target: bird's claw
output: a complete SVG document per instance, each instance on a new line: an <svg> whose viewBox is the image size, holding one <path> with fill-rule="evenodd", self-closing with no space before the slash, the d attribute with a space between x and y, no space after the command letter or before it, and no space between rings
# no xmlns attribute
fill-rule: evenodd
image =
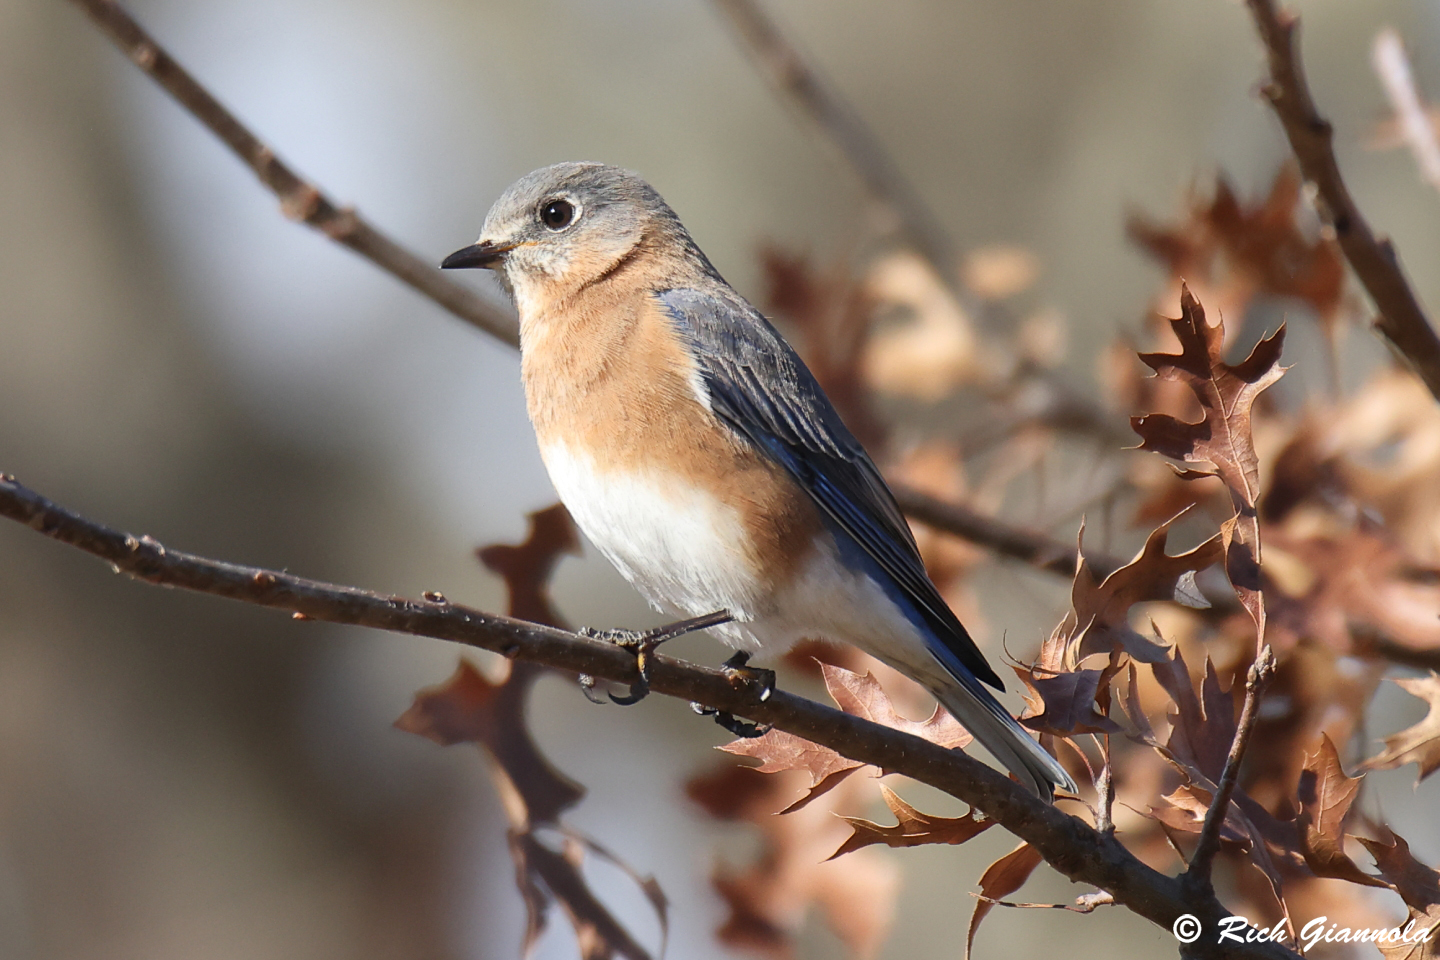
<svg viewBox="0 0 1440 960"><path fill-rule="evenodd" d="M753 739L763 736L772 729L771 725L754 723L735 717L732 713L707 706L697 702L691 702L691 709L700 716L712 716L716 723L733 735L743 739Z"/></svg>
<svg viewBox="0 0 1440 960"><path fill-rule="evenodd" d="M726 611L716 612L642 631L619 629L598 630L586 627L576 631L580 636L612 643L634 653L638 678L630 684L627 693L622 695L608 694L610 701L621 706L635 705L650 693L650 671L654 654L658 647L667 641L691 632L725 623L734 618ZM595 679L586 677L581 681L582 693L595 704L605 702L593 694Z"/></svg>
<svg viewBox="0 0 1440 960"><path fill-rule="evenodd" d="M606 701L598 696L595 692L596 681L594 677L588 674L580 674L577 679L580 687L583 694L590 702L603 705Z"/></svg>
<svg viewBox="0 0 1440 960"><path fill-rule="evenodd" d="M738 651L722 664L722 670L733 685L749 687L754 691L756 702L763 703L768 700L775 690L776 676L773 670L747 666L751 655L748 651ZM717 724L735 736L745 739L760 738L772 729L771 725L750 722L735 717L732 713L692 702L691 707L700 716L712 716Z"/></svg>

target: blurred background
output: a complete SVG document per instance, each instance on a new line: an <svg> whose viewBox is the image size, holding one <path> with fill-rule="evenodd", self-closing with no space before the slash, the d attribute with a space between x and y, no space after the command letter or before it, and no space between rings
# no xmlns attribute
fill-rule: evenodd
<svg viewBox="0 0 1440 960"><path fill-rule="evenodd" d="M98 35L78 8L55 0L9 0L0 7L0 469L86 515L189 551L409 596L431 589L478 608L502 608L502 586L473 559L477 545L523 538L526 513L554 502L525 418L516 356L313 231L286 221L247 170ZM415 691L451 673L458 650L436 642L312 624L222 601L134 585L87 556L0 523L0 958L511 958L524 929L498 803L480 757L391 729ZM562 159L597 159L639 170L667 197L720 270L748 297L766 299L765 248L830 267L848 264L877 228L860 183L835 150L771 92L718 12L701 0L245 0L134 0L128 8L215 93L303 174L432 261L474 240L491 201L519 174ZM768 8L872 126L963 255L1005 247L1032 271L1022 312L1046 316L1060 376L1083 395L1098 395L1096 364L1118 331L1139 330L1166 278L1125 236L1126 214L1178 218L1188 189L1224 172L1242 197L1263 196L1288 150L1257 94L1262 56L1245 9L1231 0L889 0L776 0ZM672 901L671 957L730 957L712 936L725 911L708 884L716 854L743 863L751 834L706 818L682 790L725 734L658 696L631 710L592 706L559 680L541 681L531 723L546 754L591 792L570 820L660 882ZM1363 148L1386 111L1369 46L1383 25L1402 31L1422 89L1440 91L1440 6L1400 0L1301 2L1306 67L1359 204L1395 242L1425 303L1440 304L1440 202L1405 152ZM1010 844L995 831L966 846L886 852L898 873L898 911L882 957L957 956L978 873ZM1130 915L1000 910L986 922L979 955L1034 955L1062 944L1075 960L1135 949L1170 954L1174 940ZM1066 611L1067 584L1009 562L989 560L974 571L969 592L981 645L1026 656ZM605 627L653 622L640 599L592 551L560 567L556 600L571 621ZM1440 856L1433 781L1412 792L1410 769L1375 775L1387 811L1427 863ZM992 507L1072 543L1082 508L1038 514L1023 491ZM658 935L641 897L616 878L614 908L648 944ZM1385 355L1363 332L1347 340L1342 374L1356 382ZM1372 729L1391 733L1417 712L1384 685ZM803 924L798 956L835 956L835 935L814 917ZM573 934L557 915L536 956L575 957ZM1024 898L1070 899L1080 891L1042 868ZM689 637L675 652L712 664L725 655L711 640ZM1109 547L1126 554L1137 541L1120 523ZM465 277L488 297L501 296L488 277Z"/></svg>

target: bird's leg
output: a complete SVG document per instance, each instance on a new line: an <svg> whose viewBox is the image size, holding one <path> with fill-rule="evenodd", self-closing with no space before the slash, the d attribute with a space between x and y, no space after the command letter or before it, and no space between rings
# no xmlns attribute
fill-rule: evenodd
<svg viewBox="0 0 1440 960"><path fill-rule="evenodd" d="M760 702L766 701L774 693L776 676L773 670L747 666L751 653L739 650L722 664L722 669L733 684L756 687L756 699ZM691 707L697 714L714 717L716 723L737 737L749 739L761 737L771 729L770 725L757 724L739 719L731 713L692 702Z"/></svg>
<svg viewBox="0 0 1440 960"><path fill-rule="evenodd" d="M717 611L711 613L643 631L617 629L601 630L582 628L576 632L583 637L611 642L635 654L638 679L631 684L627 695L609 694L610 700L618 705L627 706L637 703L649 694L649 673L653 655L657 648L665 642L688 633L729 622L734 617L727 611ZM593 702L602 702L593 693L594 679L583 675L580 681L583 693Z"/></svg>

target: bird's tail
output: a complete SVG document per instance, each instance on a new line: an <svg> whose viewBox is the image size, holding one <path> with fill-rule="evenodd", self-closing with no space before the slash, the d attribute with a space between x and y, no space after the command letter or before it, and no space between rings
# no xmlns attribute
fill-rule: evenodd
<svg viewBox="0 0 1440 960"><path fill-rule="evenodd" d="M976 679L961 668L950 672L956 682L931 691L945 708L1003 765L1018 777L1020 783L1043 800L1053 801L1054 788L1059 787L1073 794L1079 792L1075 782L1054 757L1050 755Z"/></svg>

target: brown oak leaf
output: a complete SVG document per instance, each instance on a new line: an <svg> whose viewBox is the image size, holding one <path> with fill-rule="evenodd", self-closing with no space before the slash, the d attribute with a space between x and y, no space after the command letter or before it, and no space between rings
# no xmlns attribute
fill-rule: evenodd
<svg viewBox="0 0 1440 960"><path fill-rule="evenodd" d="M1301 179L1294 165L1287 164L1278 172L1268 195L1257 203L1243 204L1225 178L1218 179L1211 199L1192 197L1187 223L1163 228L1134 215L1127 220L1126 229L1131 239L1170 269L1173 276L1215 280L1216 259L1222 254L1235 274L1230 281L1243 289L1231 291L1226 298L1230 303L1244 303L1254 291L1306 300L1325 323L1333 320L1343 301L1345 275L1343 256L1333 238L1309 236L1295 220L1301 197Z"/></svg>
<svg viewBox="0 0 1440 960"><path fill-rule="evenodd" d="M725 752L760 760L757 770L763 773L776 773L788 770L804 770L810 779L806 792L780 812L789 813L799 809L832 789L864 765L844 757L835 751L773 728L759 738L742 738L718 748ZM822 677L833 700L844 711L921 737L946 747L963 748L974 739L949 713L938 707L927 721L914 721L900 715L879 683L870 672L862 674L822 661L819 665Z"/></svg>
<svg viewBox="0 0 1440 960"><path fill-rule="evenodd" d="M980 895L967 932L965 958L969 960L974 939L981 923L995 905L992 901L1002 899L1018 890L1042 861L1041 854L1027 843L1022 843L1019 847L990 865L980 879Z"/></svg>
<svg viewBox="0 0 1440 960"><path fill-rule="evenodd" d="M828 691L839 707L844 711L931 741L947 748L964 748L974 739L947 711L937 707L929 719L922 721L911 720L897 713L890 699L871 673L861 674L830 664L821 664L822 674Z"/></svg>
<svg viewBox="0 0 1440 960"><path fill-rule="evenodd" d="M738 739L718 749L737 756L750 757L761 761L760 766L752 768L760 773L771 774L791 770L804 770L810 778L806 794L779 812L787 813L797 810L831 790L850 774L864 765L844 757L829 747L825 747L773 727L760 737Z"/></svg>
<svg viewBox="0 0 1440 960"><path fill-rule="evenodd" d="M1158 808L1147 815L1170 829L1198 833L1205 811L1214 796L1236 728L1235 691L1222 690L1212 662L1207 657L1198 697L1181 653L1177 647L1173 659L1150 667L1156 679L1171 699L1171 731L1168 740L1161 744L1139 704L1137 668L1131 664L1123 708L1137 731L1137 738L1151 746L1186 779L1181 789L1164 798L1174 811ZM1289 867L1303 868L1295 822L1278 820L1237 786L1222 825L1222 836L1238 841L1250 861L1267 879L1277 900L1281 901L1282 873L1276 861L1277 856Z"/></svg>
<svg viewBox="0 0 1440 960"><path fill-rule="evenodd" d="M1236 515L1221 525L1226 571L1240 600L1257 625L1258 635L1263 638L1265 618L1260 579L1260 539L1256 504L1261 494L1258 465L1251 429L1252 406L1257 396L1285 373L1278 363L1285 334L1284 325L1272 336L1261 340L1243 363L1233 366L1223 362L1224 322L1209 326L1202 307L1186 287L1181 290L1182 317L1169 321L1181 345L1181 354L1143 353L1139 358L1154 370L1157 377L1186 383L1200 402L1204 417L1193 424L1159 412L1131 419L1132 428L1142 437L1141 447L1190 465L1181 475L1187 477L1218 476L1228 489Z"/></svg>
<svg viewBox="0 0 1440 960"><path fill-rule="evenodd" d="M1043 669L1017 666L1012 667L1028 689L1024 694L1028 708L1019 719L1022 724L1038 732L1067 737L1077 733L1121 733L1121 728L1108 715L1110 681L1122 665L1117 661L1101 669L1083 669L1047 674ZM1097 700L1103 700L1104 713L1096 709Z"/></svg>
<svg viewBox="0 0 1440 960"><path fill-rule="evenodd" d="M1308 756L1299 783L1300 810L1297 819L1302 853L1307 864L1316 875L1371 886L1385 886L1384 882L1363 872L1344 851L1344 822L1357 795L1362 779L1345 776L1336 748L1328 735L1322 734L1317 751Z"/></svg>
<svg viewBox="0 0 1440 960"><path fill-rule="evenodd" d="M549 591L550 576L564 554L580 556L581 548L578 532L564 504L557 504L529 515L529 536L520 545L494 544L478 549L475 554L487 568L501 575L508 587L510 616L561 628L566 625L553 606Z"/></svg>
<svg viewBox="0 0 1440 960"><path fill-rule="evenodd" d="M894 826L884 826L862 818L847 816L842 817L855 831L828 859L832 859L873 844L882 844L892 847L907 847L928 844L962 844L992 826L994 822L972 809L967 815L956 818L935 817L920 812L901 798L885 785L881 783L880 788L883 799L898 821Z"/></svg>
<svg viewBox="0 0 1440 960"><path fill-rule="evenodd" d="M1155 663L1166 660L1169 648L1144 637L1131 628L1128 618L1130 608L1139 603L1176 599L1179 592L1193 588L1193 574L1221 560L1223 549L1218 535L1191 550L1175 556L1165 553L1170 527L1185 514L1180 513L1155 528L1136 557L1099 582L1082 549L1073 583L1071 609L1042 647L1040 666L1055 672L1070 668L1094 654L1123 651L1140 662ZM1184 599L1191 606L1198 602L1187 594Z"/></svg>
<svg viewBox="0 0 1440 960"><path fill-rule="evenodd" d="M542 754L525 721L526 702L535 680L550 670L530 662L513 661L503 682L493 682L463 658L454 674L442 684L420 691L409 709L396 722L396 727L446 745L474 742L493 758L492 774L509 823L508 843L527 920L521 953L528 953L543 933L551 907L558 904L572 924L584 960L606 960L618 956L636 960L652 958L590 888L581 867L586 851L610 862L631 877L656 912L661 930L661 954L668 931L668 901L654 878L641 875L593 840L560 824L560 816L584 797L585 788L560 772ZM579 553L579 538L564 506L557 506L531 514L529 535L521 545L491 545L476 552L482 561L506 580L511 615L556 626L563 625L549 598L549 576L564 553ZM557 851L537 836L536 827L558 831L564 839ZM444 602L443 597L432 596L429 602Z"/></svg>
<svg viewBox="0 0 1440 960"><path fill-rule="evenodd" d="M1419 766L1417 783L1430 775L1440 764L1440 677L1433 670L1428 677L1411 679L1395 679L1396 683L1409 693L1426 701L1429 705L1429 712L1420 722L1385 739L1386 749L1380 754L1366 761L1363 766L1367 769L1391 769L1413 762Z"/></svg>
<svg viewBox="0 0 1440 960"><path fill-rule="evenodd" d="M717 934L721 944L778 959L794 957L793 937L812 907L821 910L830 926L856 957L873 957L889 930L899 878L896 866L874 850L862 850L835 863L825 860L845 839L846 825L835 813L838 805L855 803L870 786L864 781L849 781L806 808L779 817L776 812L793 789L792 776L760 774L755 768L730 765L687 782L687 794L715 817L753 823L761 838L760 853L747 865L718 864L711 879L728 912Z"/></svg>
<svg viewBox="0 0 1440 960"><path fill-rule="evenodd" d="M580 802L586 789L551 766L531 737L522 715L530 686L545 669L523 662L514 663L506 683L493 684L474 666L462 658L454 674L443 683L420 691L411 707L394 723L396 727L446 746L467 742L483 746L499 767L499 790L513 828L525 831L537 824L556 825L562 812Z"/></svg>
<svg viewBox="0 0 1440 960"><path fill-rule="evenodd" d="M1409 942L1379 944L1385 960L1434 960L1440 950L1440 873L1417 860L1411 853L1408 844L1402 837L1382 828L1382 839L1359 838L1374 859L1381 879L1401 896L1408 909L1407 923L1412 925ZM1416 935L1421 932L1429 932L1429 939L1421 942Z"/></svg>

